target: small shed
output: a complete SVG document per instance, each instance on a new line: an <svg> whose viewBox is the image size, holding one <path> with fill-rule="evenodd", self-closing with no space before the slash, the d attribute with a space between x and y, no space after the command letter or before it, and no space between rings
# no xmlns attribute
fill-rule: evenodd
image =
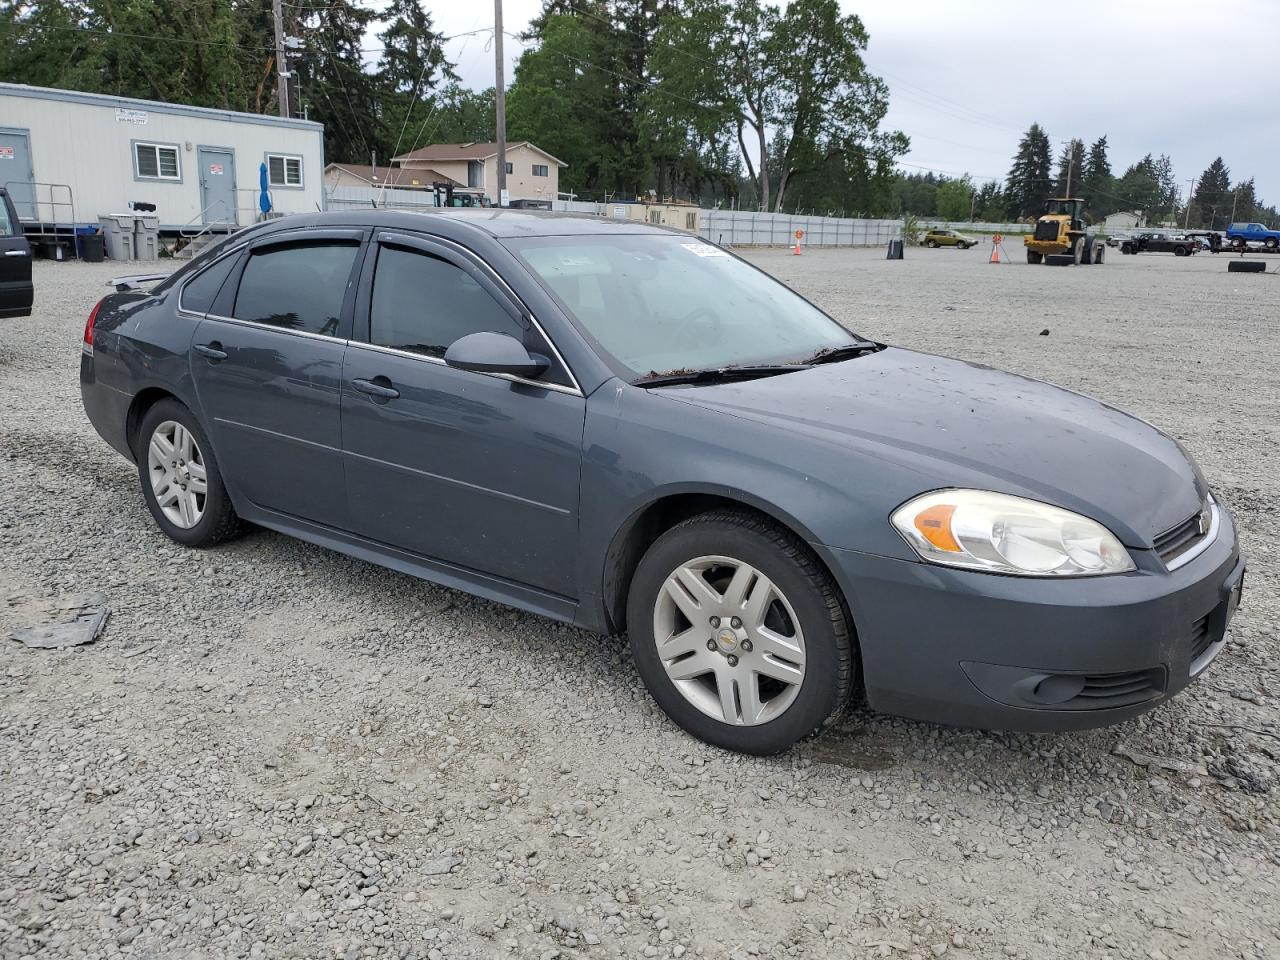
<svg viewBox="0 0 1280 960"><path fill-rule="evenodd" d="M303 120L0 82L0 184L6 185L28 234L70 235L77 225L97 224L99 217L152 207L162 233L194 235L204 230L224 231L251 224L259 218L260 165L267 164L272 212L279 214L313 212L323 207L323 125Z"/></svg>
<svg viewBox="0 0 1280 960"><path fill-rule="evenodd" d="M1145 217L1141 211L1120 211L1107 216L1104 221L1104 230L1109 233L1136 229L1145 226Z"/></svg>

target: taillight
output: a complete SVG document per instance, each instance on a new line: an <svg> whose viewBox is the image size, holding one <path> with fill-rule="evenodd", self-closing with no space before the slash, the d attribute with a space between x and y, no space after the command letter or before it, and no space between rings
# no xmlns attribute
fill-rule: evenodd
<svg viewBox="0 0 1280 960"><path fill-rule="evenodd" d="M93 348L94 328L99 311L106 298L104 296L92 309L88 317L83 334L82 353L92 356L93 352Z"/></svg>

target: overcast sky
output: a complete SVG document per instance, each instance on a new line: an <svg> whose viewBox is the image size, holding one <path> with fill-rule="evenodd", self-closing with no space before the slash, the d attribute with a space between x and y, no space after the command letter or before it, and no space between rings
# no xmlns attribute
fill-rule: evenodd
<svg viewBox="0 0 1280 960"><path fill-rule="evenodd" d="M885 127L907 132L913 144L903 163L984 179L1005 177L1020 136L1033 121L1043 124L1055 145L1072 136L1090 141L1107 134L1113 170L1117 175L1146 152L1170 154L1183 189L1220 154L1236 180L1254 176L1260 196L1269 203L1280 203L1280 123L1280 101L1271 79L1280 51L1280 0L1072 0L1055 4L1010 0L840 0L843 10L860 15L870 35L866 62L890 87L890 108ZM490 33L451 40L448 51L466 85L481 88L493 85L494 67ZM426 0L439 30L450 36L492 25L492 5L486 0ZM541 0L503 0L506 31L518 34L541 7ZM518 60L520 44L507 38L509 60Z"/></svg>

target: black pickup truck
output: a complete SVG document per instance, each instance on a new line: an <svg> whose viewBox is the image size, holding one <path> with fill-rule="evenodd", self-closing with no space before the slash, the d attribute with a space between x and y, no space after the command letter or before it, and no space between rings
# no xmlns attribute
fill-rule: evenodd
<svg viewBox="0 0 1280 960"><path fill-rule="evenodd" d="M1171 252L1180 257L1194 254L1198 248L1198 242L1185 238L1174 238L1162 233L1143 233L1123 240L1120 248L1122 254L1135 254L1143 252Z"/></svg>

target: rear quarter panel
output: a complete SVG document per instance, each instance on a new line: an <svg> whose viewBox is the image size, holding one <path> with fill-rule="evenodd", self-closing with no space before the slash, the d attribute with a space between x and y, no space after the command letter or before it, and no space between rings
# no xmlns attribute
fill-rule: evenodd
<svg viewBox="0 0 1280 960"><path fill-rule="evenodd" d="M82 356L81 377L82 395L87 414L100 434L118 451L132 459L127 432L128 411L134 399L145 390L157 388L173 395L200 416L190 374L189 347L200 318L176 311L176 290L171 289L159 297L144 293L118 293L107 296L102 302L94 328L93 357Z"/></svg>

